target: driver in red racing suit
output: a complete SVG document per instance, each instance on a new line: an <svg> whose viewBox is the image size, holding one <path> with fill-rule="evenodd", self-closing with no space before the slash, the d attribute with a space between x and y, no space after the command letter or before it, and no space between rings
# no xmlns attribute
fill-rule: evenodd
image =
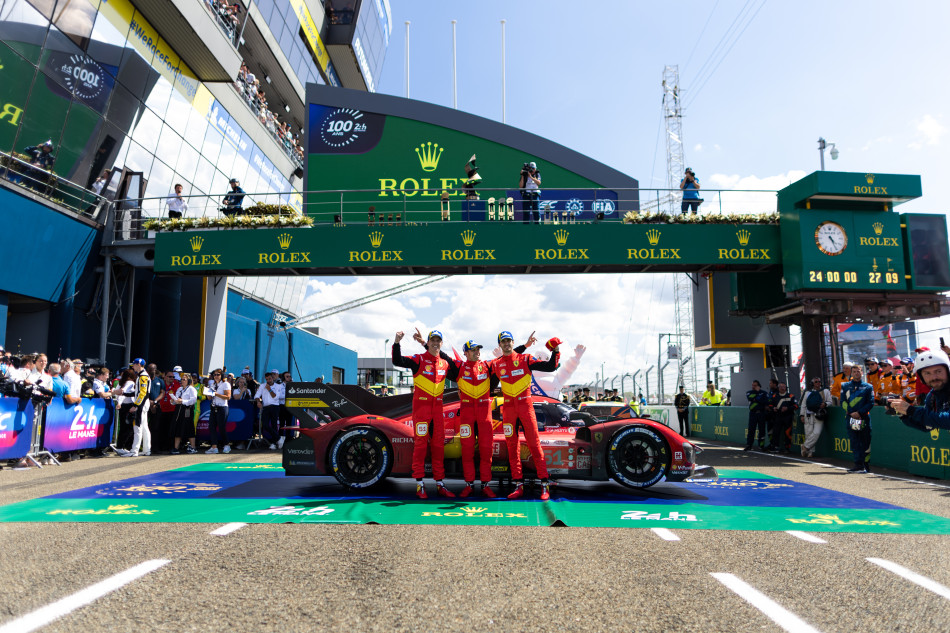
<svg viewBox="0 0 950 633"><path fill-rule="evenodd" d="M546 345L553 352L549 361L542 361L529 354L515 352L511 332L503 331L497 336L503 355L493 361L493 370L498 375L504 399L502 411L504 432L508 449L511 478L518 483L515 491L508 495L508 499L518 499L524 495L522 469L517 421L521 421L527 446L533 458L538 475L542 481L541 501L550 499L548 476L544 455L541 446L531 392L531 371L553 372L558 368L560 339L551 338Z"/></svg>
<svg viewBox="0 0 950 633"><path fill-rule="evenodd" d="M400 342L404 335L401 331L396 333L392 350L392 361L395 366L411 369L413 373L413 395L412 418L414 426L414 441L412 475L417 480L416 497L423 499L428 498L423 484L426 452L431 442L432 472L437 485L437 493L444 497L456 497L444 484L444 454L445 434L443 414L443 396L449 363L439 356L443 337L440 331L434 330L427 335L426 352L408 357L401 356Z"/></svg>
<svg viewBox="0 0 950 633"><path fill-rule="evenodd" d="M491 466L493 451L493 427L491 412L494 399L491 395L499 381L492 368L492 361L481 361L480 356L482 345L470 340L463 345L464 361L454 359L441 350L440 357L449 363L448 379L457 383L459 394L459 433L461 445L463 473L466 485L458 495L464 499L474 492L476 468L474 455L477 435L479 455L478 468L483 496L495 499L496 493L489 487L492 479ZM533 332L527 343L514 349L519 354L536 341ZM420 332L417 328L413 338L422 345L427 346Z"/></svg>

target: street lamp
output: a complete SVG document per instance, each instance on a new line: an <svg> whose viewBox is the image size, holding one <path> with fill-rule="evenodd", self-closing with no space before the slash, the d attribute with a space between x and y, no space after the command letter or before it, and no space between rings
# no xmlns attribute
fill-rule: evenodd
<svg viewBox="0 0 950 633"><path fill-rule="evenodd" d="M830 155L833 160L838 160L839 152L834 143L827 143L824 138L820 137L818 140L820 155L820 170L825 171L824 160L824 151L829 144L831 146Z"/></svg>
<svg viewBox="0 0 950 633"><path fill-rule="evenodd" d="M387 377L387 358L386 351L388 347L388 343L390 339L386 338L384 342L384 351L383 358L384 364L383 368L384 372L383 379L383 384L388 386Z"/></svg>

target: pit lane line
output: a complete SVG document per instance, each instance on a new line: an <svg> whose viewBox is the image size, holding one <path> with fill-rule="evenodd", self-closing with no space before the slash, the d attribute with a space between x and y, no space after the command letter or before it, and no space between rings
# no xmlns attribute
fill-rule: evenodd
<svg viewBox="0 0 950 633"><path fill-rule="evenodd" d="M225 524L210 533L210 535L220 536L224 536L236 531L248 525L249 524L237 522L235 523L231 523Z"/></svg>
<svg viewBox="0 0 950 633"><path fill-rule="evenodd" d="M893 562L877 558L866 558L866 560L906 579L946 599L950 600L950 588L939 583Z"/></svg>
<svg viewBox="0 0 950 633"><path fill-rule="evenodd" d="M733 574L725 573L711 573L711 575L728 588L761 612L788 633L821 633L821 632L756 589Z"/></svg>
<svg viewBox="0 0 950 633"><path fill-rule="evenodd" d="M87 605L104 596L158 569L172 561L164 559L156 559L143 562L129 569L114 575L49 605L40 608L0 626L0 633L28 633L45 626L77 609Z"/></svg>

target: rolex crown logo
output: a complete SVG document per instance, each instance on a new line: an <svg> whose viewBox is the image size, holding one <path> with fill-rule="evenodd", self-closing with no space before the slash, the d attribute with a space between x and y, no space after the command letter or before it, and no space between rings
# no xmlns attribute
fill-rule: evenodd
<svg viewBox="0 0 950 633"><path fill-rule="evenodd" d="M439 147L437 143L430 142L422 143L415 151L419 159L423 171L430 172L436 170L442 153L445 149Z"/></svg>
<svg viewBox="0 0 950 633"><path fill-rule="evenodd" d="M875 222L872 226L872 227L876 236L881 236L884 228L884 225L880 222Z"/></svg>
<svg viewBox="0 0 950 633"><path fill-rule="evenodd" d="M736 234L739 242L741 246L746 246L749 242L751 235L750 231L746 229L740 229Z"/></svg>
<svg viewBox="0 0 950 633"><path fill-rule="evenodd" d="M201 250L204 240L204 238L200 236L192 236L189 241L192 251L197 253Z"/></svg>
<svg viewBox="0 0 950 633"><path fill-rule="evenodd" d="M554 232L554 236L556 241L559 246L564 246L567 241L569 236L569 232L563 229L559 229Z"/></svg>
<svg viewBox="0 0 950 633"><path fill-rule="evenodd" d="M870 173L866 173L865 176L866 182L869 184L873 184L875 176L874 174Z"/></svg>
<svg viewBox="0 0 950 633"><path fill-rule="evenodd" d="M653 228L645 232L650 245L654 246L657 245L661 235L661 231L655 228Z"/></svg>
<svg viewBox="0 0 950 633"><path fill-rule="evenodd" d="M380 231L375 231L369 234L370 244L371 242L372 247L377 248L381 245L384 236Z"/></svg>
<svg viewBox="0 0 950 633"><path fill-rule="evenodd" d="M934 440L935 441L939 439L940 432L940 428L935 428L930 431L930 435L933 441Z"/></svg>
<svg viewBox="0 0 950 633"><path fill-rule="evenodd" d="M286 251L289 247L293 236L287 233L283 233L278 236L278 241L281 249Z"/></svg>
<svg viewBox="0 0 950 633"><path fill-rule="evenodd" d="M484 512L489 508L485 507L464 507L459 510L468 514L472 514Z"/></svg>
<svg viewBox="0 0 950 633"><path fill-rule="evenodd" d="M476 235L475 231L469 230L465 230L460 234L463 242L465 246L471 246L474 242Z"/></svg>

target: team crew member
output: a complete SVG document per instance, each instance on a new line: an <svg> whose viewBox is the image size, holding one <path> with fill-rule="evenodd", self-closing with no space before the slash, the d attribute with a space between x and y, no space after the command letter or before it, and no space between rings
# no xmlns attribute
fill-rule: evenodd
<svg viewBox="0 0 950 633"><path fill-rule="evenodd" d="M901 363L903 369L901 384L901 397L910 404L918 404L917 393L917 378L915 370L915 363L913 357L904 357ZM922 398L919 404L923 403Z"/></svg>
<svg viewBox="0 0 950 633"><path fill-rule="evenodd" d="M749 420L747 432L747 444L744 450L747 451L752 450L757 430L758 432L759 449L764 448L764 443L766 428L766 422L765 418L766 412L766 408L769 402L769 394L761 389L760 381L754 380L752 384L752 390L747 392L747 398L749 402Z"/></svg>
<svg viewBox="0 0 950 633"><path fill-rule="evenodd" d="M943 351L927 351L919 355L915 363L918 375L918 381L925 381L931 390L925 398L923 406L913 406L904 399L896 398L888 401L888 405L896 411L905 425L925 432L935 429L950 429L950 359Z"/></svg>
<svg viewBox="0 0 950 633"><path fill-rule="evenodd" d="M883 373L879 361L876 357L870 357L865 360L866 370L866 376L865 381L872 386L875 396L884 393L882 381Z"/></svg>
<svg viewBox="0 0 950 633"><path fill-rule="evenodd" d="M869 465L871 445L871 438L870 411L874 405L874 391L872 385L863 380L863 370L858 364L852 367L852 377L851 381L842 385L841 404L848 419L848 432L854 459L854 466L846 472L852 473L865 472L870 473Z"/></svg>
<svg viewBox="0 0 950 633"><path fill-rule="evenodd" d="M436 481L437 493L444 497L456 497L444 484L444 452L445 434L443 412L443 396L449 363L439 356L443 338L441 331L433 330L427 335L427 352L407 357L401 355L400 342L404 335L402 331L396 332L392 349L393 365L413 370L413 396L412 417L414 425L414 441L412 475L417 481L416 496L421 499L428 498L423 484L426 453L431 441L431 456L433 476Z"/></svg>
<svg viewBox="0 0 950 633"><path fill-rule="evenodd" d="M887 398L898 397L901 393L901 383L900 376L894 373L894 369L888 359L884 359L879 362L880 370L880 380L881 390L876 393L878 404L886 404Z"/></svg>
<svg viewBox="0 0 950 633"><path fill-rule="evenodd" d="M511 332L505 331L498 334L498 340L503 355L493 361L493 368L499 379L504 399L502 414L512 480L518 482L515 491L508 495L509 499L521 498L524 494L518 430L518 419L522 424L527 445L534 460L538 476L542 479L541 501L550 498L547 467L540 442L531 393L532 371L554 372L560 361L559 346L561 342L558 338L551 338L546 345L553 354L548 361L542 361L529 354L515 352Z"/></svg>
<svg viewBox="0 0 950 633"><path fill-rule="evenodd" d="M148 397L151 386L151 380L145 369L145 359L137 358L132 361L132 368L135 375L135 381L133 401L129 413L134 416L134 426L132 446L130 451L123 456L135 457L139 455L140 444L142 444L143 455L147 456L151 454L151 433L148 426L147 415L150 405L150 401Z"/></svg>
<svg viewBox="0 0 950 633"><path fill-rule="evenodd" d="M851 374L852 362L849 361L842 364L842 371L839 373L833 376L830 392L836 404L840 402L841 388L843 383L850 381Z"/></svg>
<svg viewBox="0 0 950 633"><path fill-rule="evenodd" d="M689 436L688 408L690 404L690 399L689 395L685 393L685 386L679 385L679 393L675 396L673 404L676 409L679 424L680 434L685 437Z"/></svg>

